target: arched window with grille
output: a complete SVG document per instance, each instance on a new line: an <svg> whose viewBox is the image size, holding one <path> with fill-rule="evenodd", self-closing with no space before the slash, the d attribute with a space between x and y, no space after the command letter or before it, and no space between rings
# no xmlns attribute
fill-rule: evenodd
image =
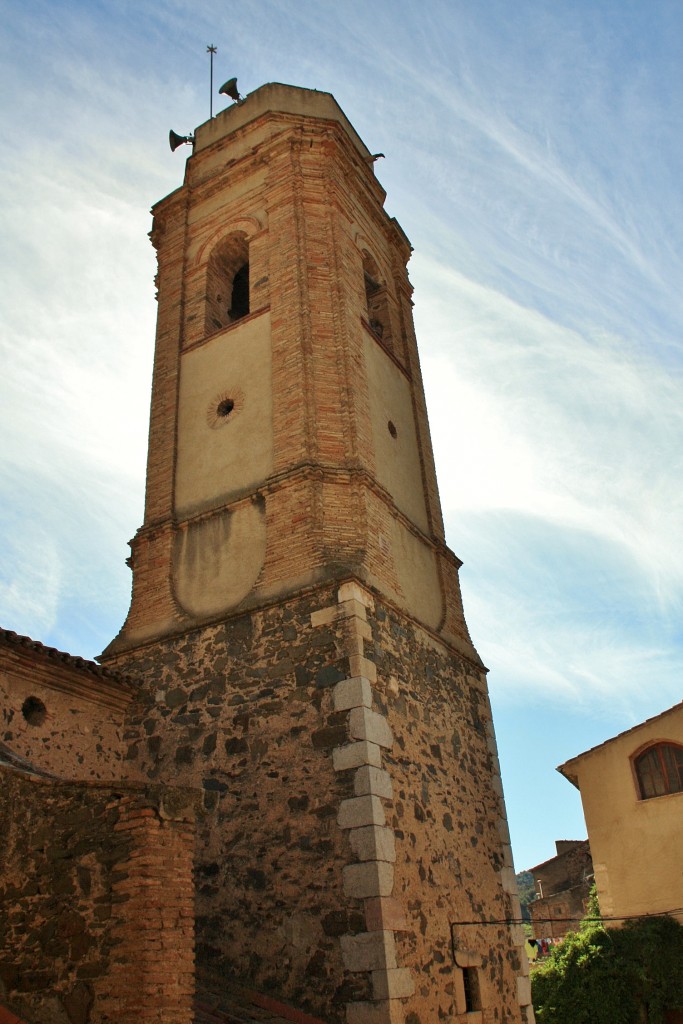
<svg viewBox="0 0 683 1024"><path fill-rule="evenodd" d="M672 743L661 742L651 746L635 757L634 766L638 784L640 799L648 799L673 793L683 792L683 746Z"/></svg>

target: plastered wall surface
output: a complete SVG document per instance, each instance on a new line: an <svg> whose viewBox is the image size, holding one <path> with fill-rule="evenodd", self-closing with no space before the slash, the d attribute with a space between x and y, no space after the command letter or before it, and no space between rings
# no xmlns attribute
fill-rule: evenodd
<svg viewBox="0 0 683 1024"><path fill-rule="evenodd" d="M184 353L180 365L177 462L176 480L176 512L181 519L231 501L269 477L273 464L270 323L267 311L259 316L235 324L198 347ZM221 403L233 402L233 409L221 416Z"/></svg>
<svg viewBox="0 0 683 1024"><path fill-rule="evenodd" d="M410 383L371 336L364 332L364 357L368 376L375 472L379 483L386 488L398 508L422 531L428 533L429 526L426 513Z"/></svg>
<svg viewBox="0 0 683 1024"><path fill-rule="evenodd" d="M683 839L683 793L674 793L645 800L639 799L631 758L644 747L656 742L672 742L683 746L683 709L669 713L621 736L569 763L574 766L579 784L602 913L611 916L624 916L648 913L663 913L683 906L683 875L680 852ZM643 869L643 864L653 865L653 871Z"/></svg>
<svg viewBox="0 0 683 1024"><path fill-rule="evenodd" d="M174 592L179 606L189 615L200 619L233 609L251 591L264 564L266 549L266 521L263 501L254 501L249 498L233 506L228 510L222 510L207 518L186 524L175 536Z"/></svg>
<svg viewBox="0 0 683 1024"><path fill-rule="evenodd" d="M131 697L125 692L114 701L109 694L98 689L97 681L86 674L71 673L66 669L57 669L52 676L39 664L30 665L26 657L17 658L12 651L0 648L0 740L14 752L44 770L64 778L109 780L120 776L122 754L123 708ZM42 707L31 710L37 700Z"/></svg>

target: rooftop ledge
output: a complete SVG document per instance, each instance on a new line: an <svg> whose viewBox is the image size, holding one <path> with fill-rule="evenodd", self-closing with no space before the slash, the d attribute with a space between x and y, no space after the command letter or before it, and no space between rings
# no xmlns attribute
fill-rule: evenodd
<svg viewBox="0 0 683 1024"><path fill-rule="evenodd" d="M341 125L364 161L369 161L371 154L332 95L325 92L277 83L268 83L258 88L243 100L233 104L196 128L193 152L198 153L266 113L281 113L334 121Z"/></svg>

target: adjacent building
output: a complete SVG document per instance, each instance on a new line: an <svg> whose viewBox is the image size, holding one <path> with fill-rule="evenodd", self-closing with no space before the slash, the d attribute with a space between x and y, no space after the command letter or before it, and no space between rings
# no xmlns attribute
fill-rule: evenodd
<svg viewBox="0 0 683 1024"><path fill-rule="evenodd" d="M576 930L581 920L585 916L587 901L593 881L593 869L589 840L556 840L556 856L530 869L533 875L537 896L528 906L535 938L561 938L569 931Z"/></svg>
<svg viewBox="0 0 683 1024"><path fill-rule="evenodd" d="M627 918L650 914L669 914L683 921L683 702L668 710L565 762L557 769L580 791L586 823L601 911L608 922L617 925Z"/></svg>

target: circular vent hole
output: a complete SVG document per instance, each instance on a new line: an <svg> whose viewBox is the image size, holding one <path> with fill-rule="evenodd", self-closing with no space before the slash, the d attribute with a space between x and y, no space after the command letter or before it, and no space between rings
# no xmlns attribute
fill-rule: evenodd
<svg viewBox="0 0 683 1024"><path fill-rule="evenodd" d="M231 399L224 399L217 406L216 412L219 417L224 418L228 416L234 410L234 401Z"/></svg>
<svg viewBox="0 0 683 1024"><path fill-rule="evenodd" d="M388 430L393 439L397 437L397 431L396 427L391 419L388 423Z"/></svg>
<svg viewBox="0 0 683 1024"><path fill-rule="evenodd" d="M21 709L23 717L29 725L38 726L43 724L47 716L47 711L43 702L38 697L30 696L24 702Z"/></svg>

